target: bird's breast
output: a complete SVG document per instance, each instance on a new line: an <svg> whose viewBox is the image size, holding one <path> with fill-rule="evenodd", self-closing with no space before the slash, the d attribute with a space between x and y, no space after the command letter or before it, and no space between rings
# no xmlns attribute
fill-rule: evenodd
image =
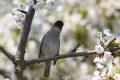
<svg viewBox="0 0 120 80"><path fill-rule="evenodd" d="M45 41L43 45L44 49L42 49L43 53L45 57L54 56L58 53L60 46L60 42L59 38L51 38L53 37L50 38L45 40Z"/></svg>

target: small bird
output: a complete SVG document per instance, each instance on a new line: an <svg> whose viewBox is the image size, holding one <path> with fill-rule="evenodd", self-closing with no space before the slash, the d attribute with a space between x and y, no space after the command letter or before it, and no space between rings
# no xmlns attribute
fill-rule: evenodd
<svg viewBox="0 0 120 80"><path fill-rule="evenodd" d="M59 20L55 22L53 26L43 37L40 47L40 52L39 50L40 54L39 52L39 58L54 56L59 55L60 41L60 35L62 28L64 24L62 21ZM44 75L44 77L48 78L50 73L50 71L51 61L47 61L46 63L45 61ZM54 61L54 65L56 62L57 61Z"/></svg>

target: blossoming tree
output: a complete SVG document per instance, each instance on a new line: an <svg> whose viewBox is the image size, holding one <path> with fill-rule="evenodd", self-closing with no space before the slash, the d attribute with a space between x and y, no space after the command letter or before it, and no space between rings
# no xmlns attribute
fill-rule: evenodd
<svg viewBox="0 0 120 80"><path fill-rule="evenodd" d="M96 13L93 9L94 7L97 12L97 8L98 6L96 5L91 8L89 6L87 7L88 11L87 13L84 9L79 11L76 7L76 6L81 5L83 4L77 4L80 2L75 0L76 3L73 3L75 2L71 0L69 1L70 5L74 5L70 8L72 8L76 11L72 12L71 10L65 8L64 10L65 16L63 16L63 13L59 13L59 11L63 10L63 7L60 6L59 9L55 9L60 5L60 0L45 0L47 1L41 0L27 0L26 3L19 3L17 8L13 9L11 15L14 20L15 24L20 31L20 39L17 47L17 51L15 51L15 54L12 53L8 51L1 45L0 44L0 49L2 53L4 53L7 57L12 63L12 65L14 65L12 73L6 70L0 70L0 74L4 76L5 80L24 80L24 75L28 75L23 72L29 67L32 65L41 63L50 60L60 60L64 58L86 56L94 55L94 59L91 61L95 63L95 69L93 73L93 75L90 80L120 80L119 63L120 45L120 40L119 36L115 35L111 33L112 29L111 24L113 22L109 21L107 22L105 23L101 21L106 19L102 18L101 16L100 19L94 20L99 16L95 16L96 14L94 13ZM44 8L43 7L47 9L48 12L44 12L43 10L43 14L45 14L49 15L49 13L54 11L56 10L58 11L58 15L55 13L54 15L60 16L62 17L60 18L54 18L54 19L47 17L47 18L52 20L57 19L62 19L66 25L65 26L66 29L66 26L77 26L80 25L84 27L82 28L76 28L76 32L73 31L77 39L78 43L72 50L65 54L62 54L58 56L49 57L45 58L41 58L35 57L31 59L26 59L27 52L26 49L27 44L29 35L29 33L32 29L32 21L39 26L43 23L43 20L48 23L53 24L47 20L45 16L42 20L41 20L37 18L34 22L34 18L36 18L35 13L38 10L42 8L40 7ZM89 49L84 51L80 50L79 49L81 45L79 43L84 44L85 47L88 47L87 40L80 38L89 37L86 35L81 35L80 32L86 33L87 32L85 28L86 25L88 29L89 30L93 31L92 30L91 26L106 26L104 25L107 23L109 29L105 28L100 32L96 32L97 39L95 40L97 43L94 49ZM114 10L111 11L111 9L106 9L109 10L105 13L103 8L103 14L102 13L98 11L98 14L103 15L106 17L106 15L109 19L111 15L113 15ZM99 3L99 1L95 3L98 4L98 2L100 7L101 7L102 4L106 4L102 1ZM70 79L69 76L67 77L63 77L63 80L68 80ZM74 64L75 64L76 67L76 63L72 63L69 64L74 66ZM72 42L76 40L73 40L69 43L73 45ZM70 21L75 25L70 24L69 20ZM37 44L40 43L36 40L35 40ZM117 17L118 16L117 14L113 17ZM75 12L77 12L82 12L79 14ZM36 36L34 35L33 37L38 37L38 35ZM92 15L90 16L89 16L86 18L87 15ZM67 29L68 31L69 27L67 27L66 31ZM68 48L70 46L68 46L64 48ZM13 72L14 76L11 75ZM90 23L94 23L91 25L90 24ZM91 48L91 44L90 45L90 47L88 48ZM32 39L30 35L31 41ZM44 80L44 78L41 78L42 79ZM109 1L111 2L113 0ZM90 3L93 4L95 4L94 3ZM67 13L68 11L69 13L69 14ZM70 59L69 62L71 62ZM39 68L41 68L40 65ZM104 8L105 6L102 7ZM38 79L39 80L40 80L40 78ZM30 80L32 79L27 79Z"/></svg>

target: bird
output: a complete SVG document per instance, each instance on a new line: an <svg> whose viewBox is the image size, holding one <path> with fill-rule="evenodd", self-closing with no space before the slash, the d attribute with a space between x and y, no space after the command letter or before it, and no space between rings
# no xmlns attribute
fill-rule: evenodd
<svg viewBox="0 0 120 80"><path fill-rule="evenodd" d="M50 57L51 56L55 56L59 55L60 43L60 34L62 30L64 24L61 20L57 20L53 25L51 29L44 35L41 42L39 54L39 58ZM46 61L45 64L44 73L44 77L47 78L49 77L50 73L51 61ZM54 62L54 66L56 62L56 61L55 59Z"/></svg>

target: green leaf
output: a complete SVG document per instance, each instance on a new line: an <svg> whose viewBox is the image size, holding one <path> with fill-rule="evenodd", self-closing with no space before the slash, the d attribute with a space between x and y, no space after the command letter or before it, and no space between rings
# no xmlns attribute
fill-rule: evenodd
<svg viewBox="0 0 120 80"><path fill-rule="evenodd" d="M111 41L110 41L105 49L115 47L117 47L117 44L115 42L116 39L115 38Z"/></svg>

